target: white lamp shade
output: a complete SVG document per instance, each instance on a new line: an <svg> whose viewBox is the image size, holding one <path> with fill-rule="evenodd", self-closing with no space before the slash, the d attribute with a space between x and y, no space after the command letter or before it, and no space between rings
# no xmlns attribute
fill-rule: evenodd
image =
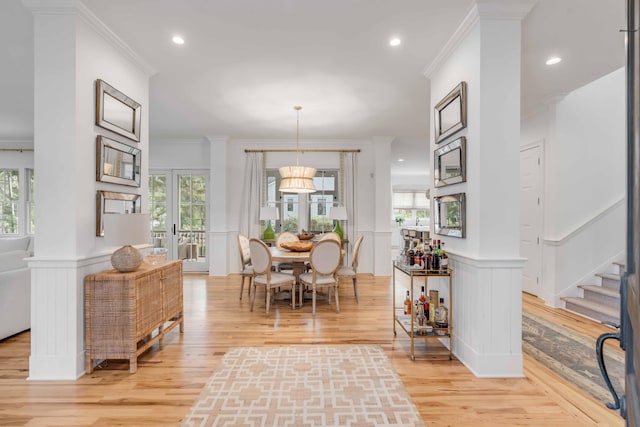
<svg viewBox="0 0 640 427"><path fill-rule="evenodd" d="M260 220L278 220L279 218L279 212L277 208L275 207L261 207L260 210Z"/></svg>
<svg viewBox="0 0 640 427"><path fill-rule="evenodd" d="M104 214L103 218L104 228L104 241L106 246L118 246L142 244L150 243L150 226L148 214Z"/></svg>
<svg viewBox="0 0 640 427"><path fill-rule="evenodd" d="M346 207L332 207L330 211L329 217L332 219L337 220L346 220L348 219L346 209Z"/></svg>
<svg viewBox="0 0 640 427"><path fill-rule="evenodd" d="M278 169L282 179L279 189L280 192L299 193L312 193L316 191L313 181L316 172L315 168L300 166L285 166Z"/></svg>

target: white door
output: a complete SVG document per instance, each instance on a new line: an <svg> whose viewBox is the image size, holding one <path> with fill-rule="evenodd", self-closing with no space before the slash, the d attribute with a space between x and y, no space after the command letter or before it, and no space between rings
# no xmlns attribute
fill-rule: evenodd
<svg viewBox="0 0 640 427"><path fill-rule="evenodd" d="M149 185L149 210L151 218L151 225L154 238L154 246L168 248L168 259L183 259L183 271L207 271L209 266L208 257L208 238L207 234L208 214L207 204L208 196L208 185L209 176L208 171L198 170L156 170L150 172Z"/></svg>
<svg viewBox="0 0 640 427"><path fill-rule="evenodd" d="M520 150L520 186L521 190L520 207L520 256L527 259L523 269L523 290L536 296L540 294L541 286L541 272L542 260L541 241L542 235L542 177L542 145L538 143Z"/></svg>

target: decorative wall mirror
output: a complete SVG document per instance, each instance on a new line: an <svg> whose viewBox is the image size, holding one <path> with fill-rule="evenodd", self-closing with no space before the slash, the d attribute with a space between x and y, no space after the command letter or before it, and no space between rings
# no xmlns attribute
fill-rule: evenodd
<svg viewBox="0 0 640 427"><path fill-rule="evenodd" d="M463 81L441 100L435 107L435 118L434 122L435 126L435 138L437 144L445 139L466 127L466 82Z"/></svg>
<svg viewBox="0 0 640 427"><path fill-rule="evenodd" d="M99 135L97 138L96 149L97 156L96 173L96 179L99 181L127 185L136 187L140 187L141 159L141 150Z"/></svg>
<svg viewBox="0 0 640 427"><path fill-rule="evenodd" d="M434 151L434 183L435 187L440 187L466 181L466 137L461 137Z"/></svg>
<svg viewBox="0 0 640 427"><path fill-rule="evenodd" d="M107 191L98 191L97 193L96 228L96 236L104 236L103 217L104 214L127 214L140 213L141 207L140 195L136 194L123 193Z"/></svg>
<svg viewBox="0 0 640 427"><path fill-rule="evenodd" d="M140 141L141 116L141 104L135 101L102 80L98 79L96 82L96 125L114 132L138 142Z"/></svg>
<svg viewBox="0 0 640 427"><path fill-rule="evenodd" d="M435 197L433 198L434 202L435 226L435 233L441 235L463 238L465 237L466 206L465 199L465 193L459 193L450 195Z"/></svg>

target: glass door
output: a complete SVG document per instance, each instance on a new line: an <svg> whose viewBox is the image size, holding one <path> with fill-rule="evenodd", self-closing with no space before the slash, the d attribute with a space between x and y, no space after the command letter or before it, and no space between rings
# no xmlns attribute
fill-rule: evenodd
<svg viewBox="0 0 640 427"><path fill-rule="evenodd" d="M168 249L168 258L183 260L184 271L208 271L208 265L207 236L208 212L207 208L209 171L195 170L157 170L150 173L149 182L149 208L154 247L160 247Z"/></svg>

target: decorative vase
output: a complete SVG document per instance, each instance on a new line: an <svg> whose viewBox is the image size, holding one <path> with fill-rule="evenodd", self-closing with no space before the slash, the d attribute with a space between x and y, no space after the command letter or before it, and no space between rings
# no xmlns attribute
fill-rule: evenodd
<svg viewBox="0 0 640 427"><path fill-rule="evenodd" d="M336 221L336 223L332 231L339 235L340 239L343 240L344 240L344 234L342 229L340 225L340 221Z"/></svg>
<svg viewBox="0 0 640 427"><path fill-rule="evenodd" d="M130 272L134 271L142 264L143 260L142 254L135 248L130 245L125 245L113 253L111 257L112 266L117 270L121 272Z"/></svg>
<svg viewBox="0 0 640 427"><path fill-rule="evenodd" d="M263 235L263 239L266 240L273 240L275 237L275 233L271 225L271 222L269 221L267 226L264 231Z"/></svg>

